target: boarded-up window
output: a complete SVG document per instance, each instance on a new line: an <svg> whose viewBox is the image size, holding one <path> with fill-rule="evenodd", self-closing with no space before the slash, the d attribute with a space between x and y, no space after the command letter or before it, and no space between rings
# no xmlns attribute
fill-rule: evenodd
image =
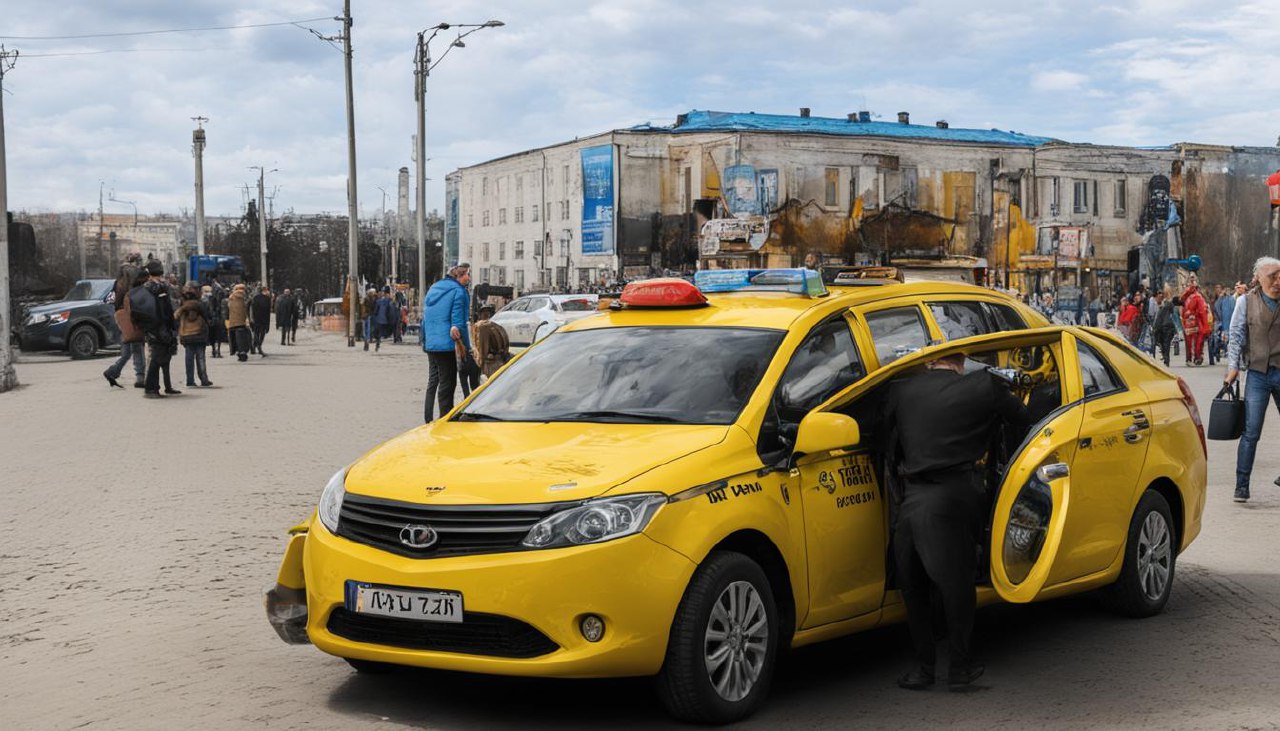
<svg viewBox="0 0 1280 731"><path fill-rule="evenodd" d="M1086 213L1089 211L1088 200L1088 181L1075 181L1073 187L1073 212L1078 213Z"/></svg>
<svg viewBox="0 0 1280 731"><path fill-rule="evenodd" d="M1114 208L1116 217L1124 218L1126 214L1127 188L1126 179L1117 179L1115 182L1115 197Z"/></svg>
<svg viewBox="0 0 1280 731"><path fill-rule="evenodd" d="M839 168L827 167L824 172L824 205L830 207L838 206Z"/></svg>

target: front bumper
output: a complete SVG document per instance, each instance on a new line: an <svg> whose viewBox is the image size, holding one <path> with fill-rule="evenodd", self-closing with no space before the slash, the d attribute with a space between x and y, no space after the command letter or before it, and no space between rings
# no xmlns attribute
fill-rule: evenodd
<svg viewBox="0 0 1280 731"><path fill-rule="evenodd" d="M53 350L66 350L66 336L65 327L42 324L33 326L24 326L17 331L17 343L20 349L27 352L35 352Z"/></svg>
<svg viewBox="0 0 1280 731"><path fill-rule="evenodd" d="M307 604L306 634L320 650L343 657L451 670L506 675L550 677L613 677L653 675L661 668L675 611L696 565L687 558L642 534L600 544L567 548L432 559L402 557L332 535L314 520L301 554ZM346 581L462 592L466 613L522 623L545 636L555 648L538 656L524 658L456 651L426 650L352 639L333 633L331 615L343 606ZM603 618L606 632L598 642L589 642L581 635L580 622L587 613ZM397 642L388 632L387 643Z"/></svg>

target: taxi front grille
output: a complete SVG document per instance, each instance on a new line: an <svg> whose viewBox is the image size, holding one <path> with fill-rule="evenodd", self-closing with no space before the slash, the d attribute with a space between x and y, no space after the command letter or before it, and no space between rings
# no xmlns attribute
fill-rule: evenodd
<svg viewBox="0 0 1280 731"><path fill-rule="evenodd" d="M427 505L401 502L347 493L344 498L336 534L345 538L403 556L425 558L514 551L522 550L521 543L532 527L552 513L579 504L574 502L506 505ZM436 542L424 548L414 548L401 541L402 532L408 526L429 526L439 538Z"/></svg>
<svg viewBox="0 0 1280 731"><path fill-rule="evenodd" d="M335 635L352 641L411 649L522 659L538 657L559 649L558 645L537 629L521 621L500 615L466 612L462 623L441 623L354 613L340 607L331 612L326 628Z"/></svg>

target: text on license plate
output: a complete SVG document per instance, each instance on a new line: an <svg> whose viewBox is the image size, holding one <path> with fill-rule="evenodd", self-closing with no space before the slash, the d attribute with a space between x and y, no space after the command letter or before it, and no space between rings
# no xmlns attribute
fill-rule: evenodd
<svg viewBox="0 0 1280 731"><path fill-rule="evenodd" d="M413 589L349 582L347 597L348 608L357 613L426 621L463 623L463 595L458 592Z"/></svg>

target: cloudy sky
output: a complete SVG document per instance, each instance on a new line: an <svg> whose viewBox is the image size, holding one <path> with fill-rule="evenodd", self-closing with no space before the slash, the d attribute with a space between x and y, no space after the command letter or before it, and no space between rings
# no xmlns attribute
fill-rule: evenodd
<svg viewBox="0 0 1280 731"><path fill-rule="evenodd" d="M792 113L806 105L818 116L840 116L864 108L888 120L906 109L917 124L945 118L955 127L1001 128L1083 142L1148 145L1185 141L1271 146L1280 134L1280 54L1275 51L1280 2L1149 0L1102 2L999 0L776 1L766 0L493 0L489 2L353 1L359 200L364 215L376 214L386 188L388 207L394 206L397 169L411 163L413 50L417 30L440 23L505 22L505 27L477 32L432 71L428 94L428 208L442 208L444 175L450 170L501 155L647 121L668 124L687 109ZM337 34L341 0L182 0L5 0L0 43L23 54L4 82L10 209L57 211L95 209L100 183L120 201L134 201L142 214L192 209L191 116L207 116L206 209L210 215L240 213L244 184L257 182L251 164L280 169L267 177L268 193L278 187L275 210L345 212L346 138L341 53L306 30ZM316 18L303 24L216 31L41 40L33 38L272 23ZM431 48L437 57L453 36L443 32ZM130 212L129 204L106 201L107 212Z"/></svg>

